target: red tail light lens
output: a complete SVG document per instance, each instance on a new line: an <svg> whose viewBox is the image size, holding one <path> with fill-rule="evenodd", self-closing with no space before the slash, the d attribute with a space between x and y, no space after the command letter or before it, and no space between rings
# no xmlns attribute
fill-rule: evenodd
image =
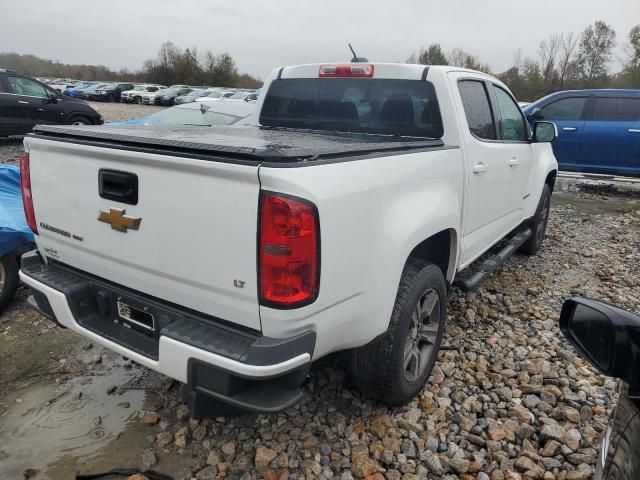
<svg viewBox="0 0 640 480"><path fill-rule="evenodd" d="M33 204L32 190L31 189L30 173L29 154L27 153L20 158L21 189L24 210L27 223L34 234L38 234Z"/></svg>
<svg viewBox="0 0 640 480"><path fill-rule="evenodd" d="M321 65L319 71L319 77L366 77L368 78L373 77L374 71L374 65L370 64L359 64L338 65Z"/></svg>
<svg viewBox="0 0 640 480"><path fill-rule="evenodd" d="M316 207L310 202L299 198L265 192L261 196L260 202L259 249L259 287L261 304L277 308L294 308L311 303L317 298L319 283L319 221Z"/></svg>

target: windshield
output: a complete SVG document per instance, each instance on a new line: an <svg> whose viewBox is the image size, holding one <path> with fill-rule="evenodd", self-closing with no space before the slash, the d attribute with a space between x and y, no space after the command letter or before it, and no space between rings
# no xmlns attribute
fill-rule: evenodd
<svg viewBox="0 0 640 480"><path fill-rule="evenodd" d="M270 126L402 136L440 138L443 134L443 127L439 108L433 85L429 82L416 80L343 78L318 79L309 78L305 79L283 79L274 81L267 93L261 113L260 120L261 125Z"/></svg>
<svg viewBox="0 0 640 480"><path fill-rule="evenodd" d="M232 99L243 99L248 94L245 92L238 92L227 98Z"/></svg>
<svg viewBox="0 0 640 480"><path fill-rule="evenodd" d="M177 89L173 89L169 88L162 91L162 94L165 95L176 95L178 94L178 90Z"/></svg>
<svg viewBox="0 0 640 480"><path fill-rule="evenodd" d="M136 91L143 91L148 87L141 85L137 85L139 86L136 86L131 90Z"/></svg>
<svg viewBox="0 0 640 480"><path fill-rule="evenodd" d="M204 95L211 98L220 98L221 96L220 92L216 91L212 92L211 91L208 95Z"/></svg>
<svg viewBox="0 0 640 480"><path fill-rule="evenodd" d="M176 107L160 111L145 118L145 124L176 125L216 126L225 125L229 125L239 121L242 117L210 111L204 106L199 109L191 108L174 108Z"/></svg>

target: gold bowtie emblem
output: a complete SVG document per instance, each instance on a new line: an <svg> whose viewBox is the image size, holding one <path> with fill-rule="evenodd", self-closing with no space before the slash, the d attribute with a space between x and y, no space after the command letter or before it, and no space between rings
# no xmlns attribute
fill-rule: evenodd
<svg viewBox="0 0 640 480"><path fill-rule="evenodd" d="M98 220L110 224L112 229L126 233L128 229L138 230L141 222L141 218L125 215L125 209L115 208L110 208L109 211L100 210Z"/></svg>

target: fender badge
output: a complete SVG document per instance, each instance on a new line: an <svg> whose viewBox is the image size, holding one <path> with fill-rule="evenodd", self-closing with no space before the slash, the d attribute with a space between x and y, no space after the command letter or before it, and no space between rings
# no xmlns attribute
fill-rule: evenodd
<svg viewBox="0 0 640 480"><path fill-rule="evenodd" d="M125 233L129 230L127 229L138 230L141 222L141 218L125 215L125 209L115 208L110 208L108 212L103 210L99 211L98 221L110 224L112 229Z"/></svg>

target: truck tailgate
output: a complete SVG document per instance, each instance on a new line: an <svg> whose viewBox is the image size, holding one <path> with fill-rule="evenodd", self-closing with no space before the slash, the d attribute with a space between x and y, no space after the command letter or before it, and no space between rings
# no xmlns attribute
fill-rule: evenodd
<svg viewBox="0 0 640 480"><path fill-rule="evenodd" d="M258 165L224 163L145 152L85 145L29 136L25 142L30 158L31 179L35 213L38 229L37 243L40 250L47 257L108 280L184 307L253 329L260 330L257 290L256 254L257 212L259 192ZM137 175L138 187L137 204L128 204L99 196L99 174L102 169ZM116 230L123 215L140 220L138 229Z"/></svg>

